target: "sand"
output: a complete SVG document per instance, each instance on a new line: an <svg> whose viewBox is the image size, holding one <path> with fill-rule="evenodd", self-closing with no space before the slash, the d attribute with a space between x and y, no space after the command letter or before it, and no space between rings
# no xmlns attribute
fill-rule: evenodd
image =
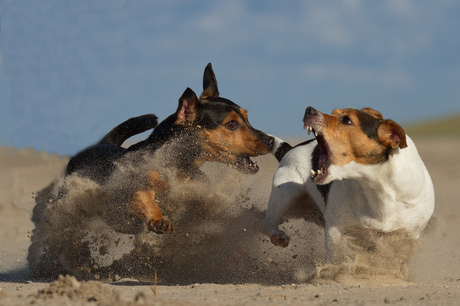
<svg viewBox="0 0 460 306"><path fill-rule="evenodd" d="M344 282L308 282L308 276L324 263L323 231L320 227L300 219L292 219L283 226L291 236L291 245L285 249L275 247L257 231L257 224L261 220L269 194L272 175L278 164L272 156L256 158L261 169L256 175L245 175L221 165L213 164L206 165L204 170L211 179L206 187L193 185L172 189L173 196L165 209L176 223L176 232L169 236L144 233L136 235L115 233L88 209L82 218L79 202L74 201L67 207L58 201L45 205L61 204L59 213L53 216L69 216L68 222L61 225L62 217L46 228L54 239L49 240L61 255L56 266L51 260L42 262L50 278L36 277L30 273L27 258L32 238L40 238L31 219L33 207L51 198L53 185L62 183L59 178L69 158L32 150L0 147L0 305L14 305L35 304L42 305L85 304L112 305L135 304L160 305L173 303L178 305L305 304L457 304L460 299L460 166L458 159L460 139L414 139L434 182L436 194L435 218L418 242L409 263L409 277L407 281L372 275ZM100 198L96 185L91 195ZM58 275L70 270L74 276ZM79 229L68 235L69 228ZM107 195L115 198L115 190ZM76 192L74 199L83 199ZM83 231L86 237L78 239Z"/></svg>

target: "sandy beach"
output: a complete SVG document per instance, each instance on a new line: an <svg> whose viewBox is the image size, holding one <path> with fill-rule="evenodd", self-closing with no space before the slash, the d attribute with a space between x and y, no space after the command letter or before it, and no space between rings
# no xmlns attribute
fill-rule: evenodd
<svg viewBox="0 0 460 306"><path fill-rule="evenodd" d="M99 267L85 274L74 273L78 277L64 276L47 279L32 277L29 271L27 258L35 226L31 219L33 209L45 188L58 181L69 158L26 149L0 147L0 305L7 305L87 305L135 304L154 305L208 305L345 304L373 305L386 304L418 304L454 305L460 302L460 188L459 138L415 138L414 140L434 182L436 197L435 217L418 243L414 255L409 263L409 281L392 281L370 278L348 283L331 282L320 284L307 282L305 276L324 260L324 247L322 229L301 219L291 220L283 226L291 235L292 245L285 249L273 246L257 229L268 199L273 173L278 165L273 155L256 158L261 170L256 175L243 175L235 170L216 164L205 165L205 172L210 174L211 188L198 192L194 186L178 191L175 201L197 205L204 202L207 206L195 209L201 213L196 216L178 206L170 214L179 214L177 231L166 237L148 233L137 236L117 236L118 241L127 241L122 247L113 243L115 235L108 235L110 243L105 245L106 252L95 255L91 253L91 265ZM77 227L88 220L68 218ZM65 257L68 269L72 269L71 257ZM93 234L105 227L92 225ZM166 262L159 260L153 250L161 253ZM133 262L133 268L120 268L128 262ZM88 246L92 243L89 238L85 236ZM155 283L154 271L158 271ZM195 202L186 202L195 197ZM67 251L72 252L70 244Z"/></svg>

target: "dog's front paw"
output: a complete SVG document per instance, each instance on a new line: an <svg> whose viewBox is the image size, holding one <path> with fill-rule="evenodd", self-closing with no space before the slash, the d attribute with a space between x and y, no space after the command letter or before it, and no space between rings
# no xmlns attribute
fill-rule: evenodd
<svg viewBox="0 0 460 306"><path fill-rule="evenodd" d="M279 233L277 234L273 234L270 236L270 240L274 245L282 247L287 247L289 244L290 239L289 236L284 233Z"/></svg>
<svg viewBox="0 0 460 306"><path fill-rule="evenodd" d="M153 219L148 222L148 229L158 234L169 234L173 232L174 231L174 227L170 221L164 219L154 220Z"/></svg>

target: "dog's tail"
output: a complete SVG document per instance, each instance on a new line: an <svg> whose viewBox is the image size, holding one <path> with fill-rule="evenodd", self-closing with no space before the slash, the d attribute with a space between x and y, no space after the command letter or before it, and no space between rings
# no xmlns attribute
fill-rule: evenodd
<svg viewBox="0 0 460 306"><path fill-rule="evenodd" d="M155 115L151 114L148 114L140 116L131 118L120 124L114 128L99 141L98 144L108 144L112 145L121 146L125 140L135 135L154 128L158 125L158 119Z"/></svg>
<svg viewBox="0 0 460 306"><path fill-rule="evenodd" d="M273 135L269 135L274 138L274 143L272 151L272 153L280 163L281 160L285 154L293 148L290 144L277 137Z"/></svg>

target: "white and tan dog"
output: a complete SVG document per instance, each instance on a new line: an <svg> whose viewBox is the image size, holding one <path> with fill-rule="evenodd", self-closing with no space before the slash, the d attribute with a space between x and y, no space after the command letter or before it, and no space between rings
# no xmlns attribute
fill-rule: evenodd
<svg viewBox="0 0 460 306"><path fill-rule="evenodd" d="M387 233L398 231L406 233L409 237L417 239L431 217L434 209L434 190L430 176L412 141L398 124L390 120L385 120L379 112L369 108L360 110L352 109L334 110L331 115L324 114L311 107L307 107L304 118L304 128L314 133L316 140L312 139L291 149L289 145L277 138L279 151L276 158L281 159L279 167L274 176L272 188L265 219L262 224L262 230L275 245L286 247L289 243L289 237L279 227L290 207L300 199L310 198L317 207L321 212L325 222L325 239L327 259L332 263L339 262L343 257L341 246L342 235L350 230L365 230Z"/></svg>

